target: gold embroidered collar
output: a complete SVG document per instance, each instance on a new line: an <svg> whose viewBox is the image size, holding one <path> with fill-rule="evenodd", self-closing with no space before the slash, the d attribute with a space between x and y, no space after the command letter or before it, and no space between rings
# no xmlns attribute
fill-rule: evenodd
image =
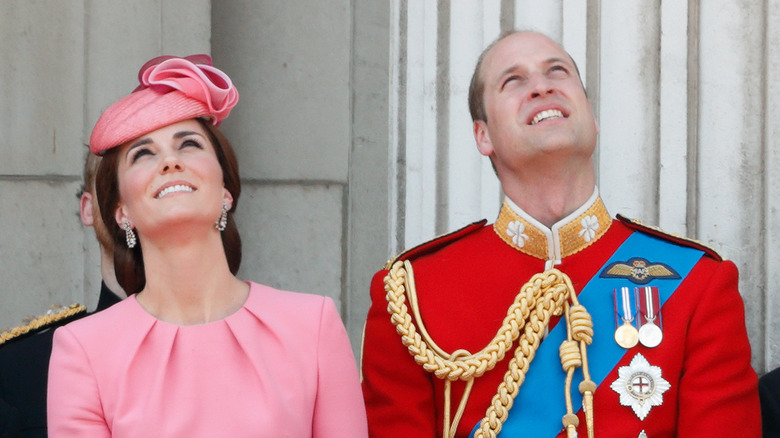
<svg viewBox="0 0 780 438"><path fill-rule="evenodd" d="M509 199L505 198L502 208L494 225L494 230L507 244L524 253L543 260L559 261L588 247L602 236L610 227L612 220L598 193L596 188L589 200L573 213L549 228L539 222L522 210Z"/></svg>

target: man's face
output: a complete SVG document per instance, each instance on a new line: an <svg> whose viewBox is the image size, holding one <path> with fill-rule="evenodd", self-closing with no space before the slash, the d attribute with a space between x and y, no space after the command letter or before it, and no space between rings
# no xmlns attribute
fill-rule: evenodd
<svg viewBox="0 0 780 438"><path fill-rule="evenodd" d="M532 163L534 159L564 152L580 155L589 159L595 147L598 128L574 64L569 55L555 42L543 35L529 32L510 35L498 42L487 55L482 64L481 75L484 85L484 99L487 121L476 121L474 127L478 147L481 153L492 158L500 177L507 172L515 172Z"/></svg>

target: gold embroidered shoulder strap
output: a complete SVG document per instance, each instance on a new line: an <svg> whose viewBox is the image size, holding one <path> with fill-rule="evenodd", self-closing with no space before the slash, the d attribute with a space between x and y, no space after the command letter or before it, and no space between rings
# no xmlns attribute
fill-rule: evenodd
<svg viewBox="0 0 780 438"><path fill-rule="evenodd" d="M593 438L593 396L596 386L590 378L587 361L586 346L592 343L593 327L590 315L578 301L571 281L567 275L554 268L533 276L521 289L509 309L501 327L491 342L479 352L474 354L462 349L450 354L442 350L427 333L420 315L411 263L407 261L397 261L392 266L384 280L390 318L407 349L417 363L440 379L445 379L444 421L443 434L444 438L452 438L462 417L474 380L493 368L511 348L515 340L519 341L502 382L475 434L475 438L496 437L500 431L533 359L552 316L564 314L567 326L567 340L559 347L562 365L567 374L565 391L567 411L562 420L569 437L575 437L578 419L573 410L570 392L575 368L582 366L584 380L579 388L582 393L589 438ZM465 380L466 387L454 418L450 423L451 381ZM417 325L413 320L406 304L407 298Z"/></svg>
<svg viewBox="0 0 780 438"><path fill-rule="evenodd" d="M617 218L628 227L675 243L682 246L698 249L717 261L722 261L723 258L716 250L697 240L673 233L665 231L658 227L646 224L638 220L629 218L617 213Z"/></svg>
<svg viewBox="0 0 780 438"><path fill-rule="evenodd" d="M73 304L60 310L51 312L33 319L28 323L0 333L0 345L1 345L11 340L35 331L41 330L58 322L87 311L85 306L77 304Z"/></svg>
<svg viewBox="0 0 780 438"><path fill-rule="evenodd" d="M455 241L484 227L487 222L486 218L481 220L474 222L457 230L446 233L435 237L402 252L391 259L384 265L384 269L389 270L396 261L403 260L410 260L425 254L433 252Z"/></svg>

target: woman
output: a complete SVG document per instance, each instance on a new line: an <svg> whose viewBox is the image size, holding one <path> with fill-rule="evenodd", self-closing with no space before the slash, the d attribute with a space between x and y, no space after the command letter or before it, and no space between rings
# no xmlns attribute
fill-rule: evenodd
<svg viewBox="0 0 780 438"><path fill-rule="evenodd" d="M235 278L241 259L240 239L232 216L241 191L235 154L216 126L227 116L239 97L229 78L214 67L206 54L185 58L163 57L150 60L139 72L140 87L108 108L98 120L89 142L92 152L103 156L96 182L102 215L115 241L115 265L118 281L131 297L110 309L56 330L50 368L48 398L49 436L110 437L266 437L367 437L365 412L354 359L343 325L330 298L281 291Z"/></svg>

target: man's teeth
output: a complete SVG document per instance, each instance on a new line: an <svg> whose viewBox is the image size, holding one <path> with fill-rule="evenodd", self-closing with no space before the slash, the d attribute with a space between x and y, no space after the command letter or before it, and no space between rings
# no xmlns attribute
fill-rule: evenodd
<svg viewBox="0 0 780 438"><path fill-rule="evenodd" d="M546 110L539 113L534 117L531 123L533 125L543 120L556 118L564 116L561 111L553 109L549 110Z"/></svg>
<svg viewBox="0 0 780 438"><path fill-rule="evenodd" d="M157 196L158 199L163 197L171 193L178 192L191 192L194 190L190 187L185 185L175 185L166 188L160 192Z"/></svg>

